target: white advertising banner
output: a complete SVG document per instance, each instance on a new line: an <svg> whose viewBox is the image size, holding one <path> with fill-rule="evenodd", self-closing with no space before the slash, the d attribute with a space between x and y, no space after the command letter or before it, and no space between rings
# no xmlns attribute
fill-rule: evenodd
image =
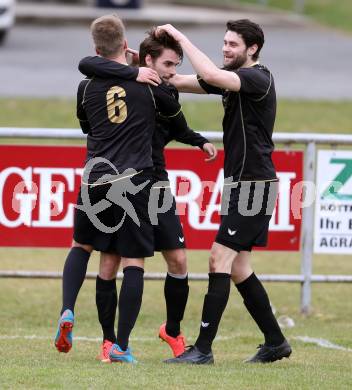
<svg viewBox="0 0 352 390"><path fill-rule="evenodd" d="M318 152L317 165L317 186L315 216L315 229L314 252L319 253L348 254L352 254L352 151L333 151L321 150Z"/></svg>

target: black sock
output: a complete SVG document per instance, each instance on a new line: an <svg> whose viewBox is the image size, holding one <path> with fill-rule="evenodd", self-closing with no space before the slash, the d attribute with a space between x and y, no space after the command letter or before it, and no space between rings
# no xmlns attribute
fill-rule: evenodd
<svg viewBox="0 0 352 390"><path fill-rule="evenodd" d="M136 266L128 266L123 271L124 275L119 296L119 314L117 336L117 342L122 350L126 350L128 346L129 336L134 326L140 310L142 300L144 281L143 277L144 269Z"/></svg>
<svg viewBox="0 0 352 390"><path fill-rule="evenodd" d="M115 326L115 321L117 305L117 300L116 279L108 280L101 279L98 275L96 281L96 304L98 312L98 317L102 328L103 334L103 339L116 343Z"/></svg>
<svg viewBox="0 0 352 390"><path fill-rule="evenodd" d="M245 305L248 311L264 335L265 339L265 344L269 346L276 346L281 344L285 339L271 308L268 296L262 284L253 272L246 280L236 285L236 286L242 297Z"/></svg>
<svg viewBox="0 0 352 390"><path fill-rule="evenodd" d="M86 275L87 267L90 256L90 253L80 247L72 247L68 255L64 266L63 273L63 303L61 313L62 314L66 309L70 309L73 313L77 297Z"/></svg>
<svg viewBox="0 0 352 390"><path fill-rule="evenodd" d="M184 313L188 298L189 290L188 280L188 276L181 279L173 277L167 274L165 281L164 288L164 293L166 305L167 317L166 328L166 332L169 336L173 337L177 337L180 333L180 323L183 319Z"/></svg>
<svg viewBox="0 0 352 390"><path fill-rule="evenodd" d="M216 335L221 318L228 301L230 290L230 274L224 273L209 273L209 280L208 293L205 295L202 314L202 323L200 329L200 333L195 344L202 353L210 353L212 343Z"/></svg>

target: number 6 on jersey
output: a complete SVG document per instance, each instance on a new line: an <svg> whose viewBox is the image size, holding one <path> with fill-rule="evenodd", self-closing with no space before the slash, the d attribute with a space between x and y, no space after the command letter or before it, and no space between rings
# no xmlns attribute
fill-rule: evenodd
<svg viewBox="0 0 352 390"><path fill-rule="evenodd" d="M116 124L124 122L127 117L127 109L126 102L122 98L126 97L126 91L122 87L114 86L109 89L107 93L107 103L108 117L111 122ZM115 101L115 94L118 97ZM117 110L115 110L118 109L118 113Z"/></svg>

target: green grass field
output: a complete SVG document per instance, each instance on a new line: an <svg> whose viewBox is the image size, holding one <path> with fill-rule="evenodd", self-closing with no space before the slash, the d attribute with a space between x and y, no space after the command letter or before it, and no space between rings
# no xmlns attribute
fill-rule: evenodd
<svg viewBox="0 0 352 390"><path fill-rule="evenodd" d="M275 131L286 132L310 132L333 133L345 133L350 134L352 130L352 123L350 116L352 109L352 101L333 101L291 100L281 99L278 103L278 108ZM75 117L75 102L71 100L49 99L10 99L0 98L0 127L35 127L78 128L79 124ZM223 115L223 110L220 101L186 101L182 103L183 109L190 126L196 130L221 130L221 123Z"/></svg>
<svg viewBox="0 0 352 390"><path fill-rule="evenodd" d="M95 360L99 347L100 331L94 301L95 281L87 280L83 286L76 307L75 337L88 337L88 341L76 340L70 354L58 354L53 345L61 298L61 280L40 280L0 279L0 308L1 330L0 334L1 358L0 389L59 389L63 388L92 389L152 388L159 389L350 389L352 385L351 369L352 361L352 341L350 335L350 314L352 310L351 286L344 284L318 284L313 286L313 310L309 317L302 316L299 311L300 288L298 284L266 284L272 303L277 311L277 315L287 315L295 321L295 327L284 330L293 347L292 358L269 365L246 365L242 361L255 352L255 348L262 340L253 322L244 308L236 289L232 288L230 299L222 321L214 347L216 363L214 367L171 367L163 364L162 360L171 356L168 347L157 338L157 329L165 317L162 282L146 281L142 309L131 339L131 345L139 362L137 366L115 365L105 365ZM67 250L61 249L4 249L0 250L1 269L24 269L61 271ZM257 252L253 257L253 264L258 273L299 273L299 254ZM190 296L183 325L183 329L190 343L194 342L199 326L203 297L207 286L206 282L190 282ZM351 269L348 257L315 256L315 273L349 273ZM207 253L203 251L188 251L190 272L207 272ZM321 338L349 349L345 350L328 349L299 341L298 336ZM146 269L151 272L166 270L162 260L157 256L147 260ZM97 271L97 255L90 260L89 271Z"/></svg>

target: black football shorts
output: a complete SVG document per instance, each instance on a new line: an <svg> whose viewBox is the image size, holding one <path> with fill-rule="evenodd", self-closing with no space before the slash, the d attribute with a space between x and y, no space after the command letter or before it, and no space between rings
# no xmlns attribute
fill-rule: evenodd
<svg viewBox="0 0 352 390"><path fill-rule="evenodd" d="M148 175L142 172L129 178L123 178L117 181L94 186L82 184L76 205L81 206L88 203L83 201L88 195L91 206L85 206L83 210L76 208L74 220L74 231L73 238L77 243L91 245L98 251L114 253L127 258L141 258L153 256L154 252L154 236L153 227L148 216L148 207L149 195L152 181ZM137 188L149 180L149 182L145 187L137 192Z"/></svg>
<svg viewBox="0 0 352 390"><path fill-rule="evenodd" d="M274 211L278 190L278 181L259 181L257 182L242 182L232 183L227 186L225 182L222 199L221 216L221 223L215 241L238 252L243 251L251 251L253 246L263 247L267 245L269 222Z"/></svg>
<svg viewBox="0 0 352 390"><path fill-rule="evenodd" d="M150 189L157 196L158 208L162 211L156 214L157 221L154 221L158 223L153 225L154 233L154 250L157 251L171 250L185 248L185 239L180 219L177 213L175 199L171 192L170 188L167 186L159 187L158 183ZM165 204L170 205L163 213L162 209Z"/></svg>

